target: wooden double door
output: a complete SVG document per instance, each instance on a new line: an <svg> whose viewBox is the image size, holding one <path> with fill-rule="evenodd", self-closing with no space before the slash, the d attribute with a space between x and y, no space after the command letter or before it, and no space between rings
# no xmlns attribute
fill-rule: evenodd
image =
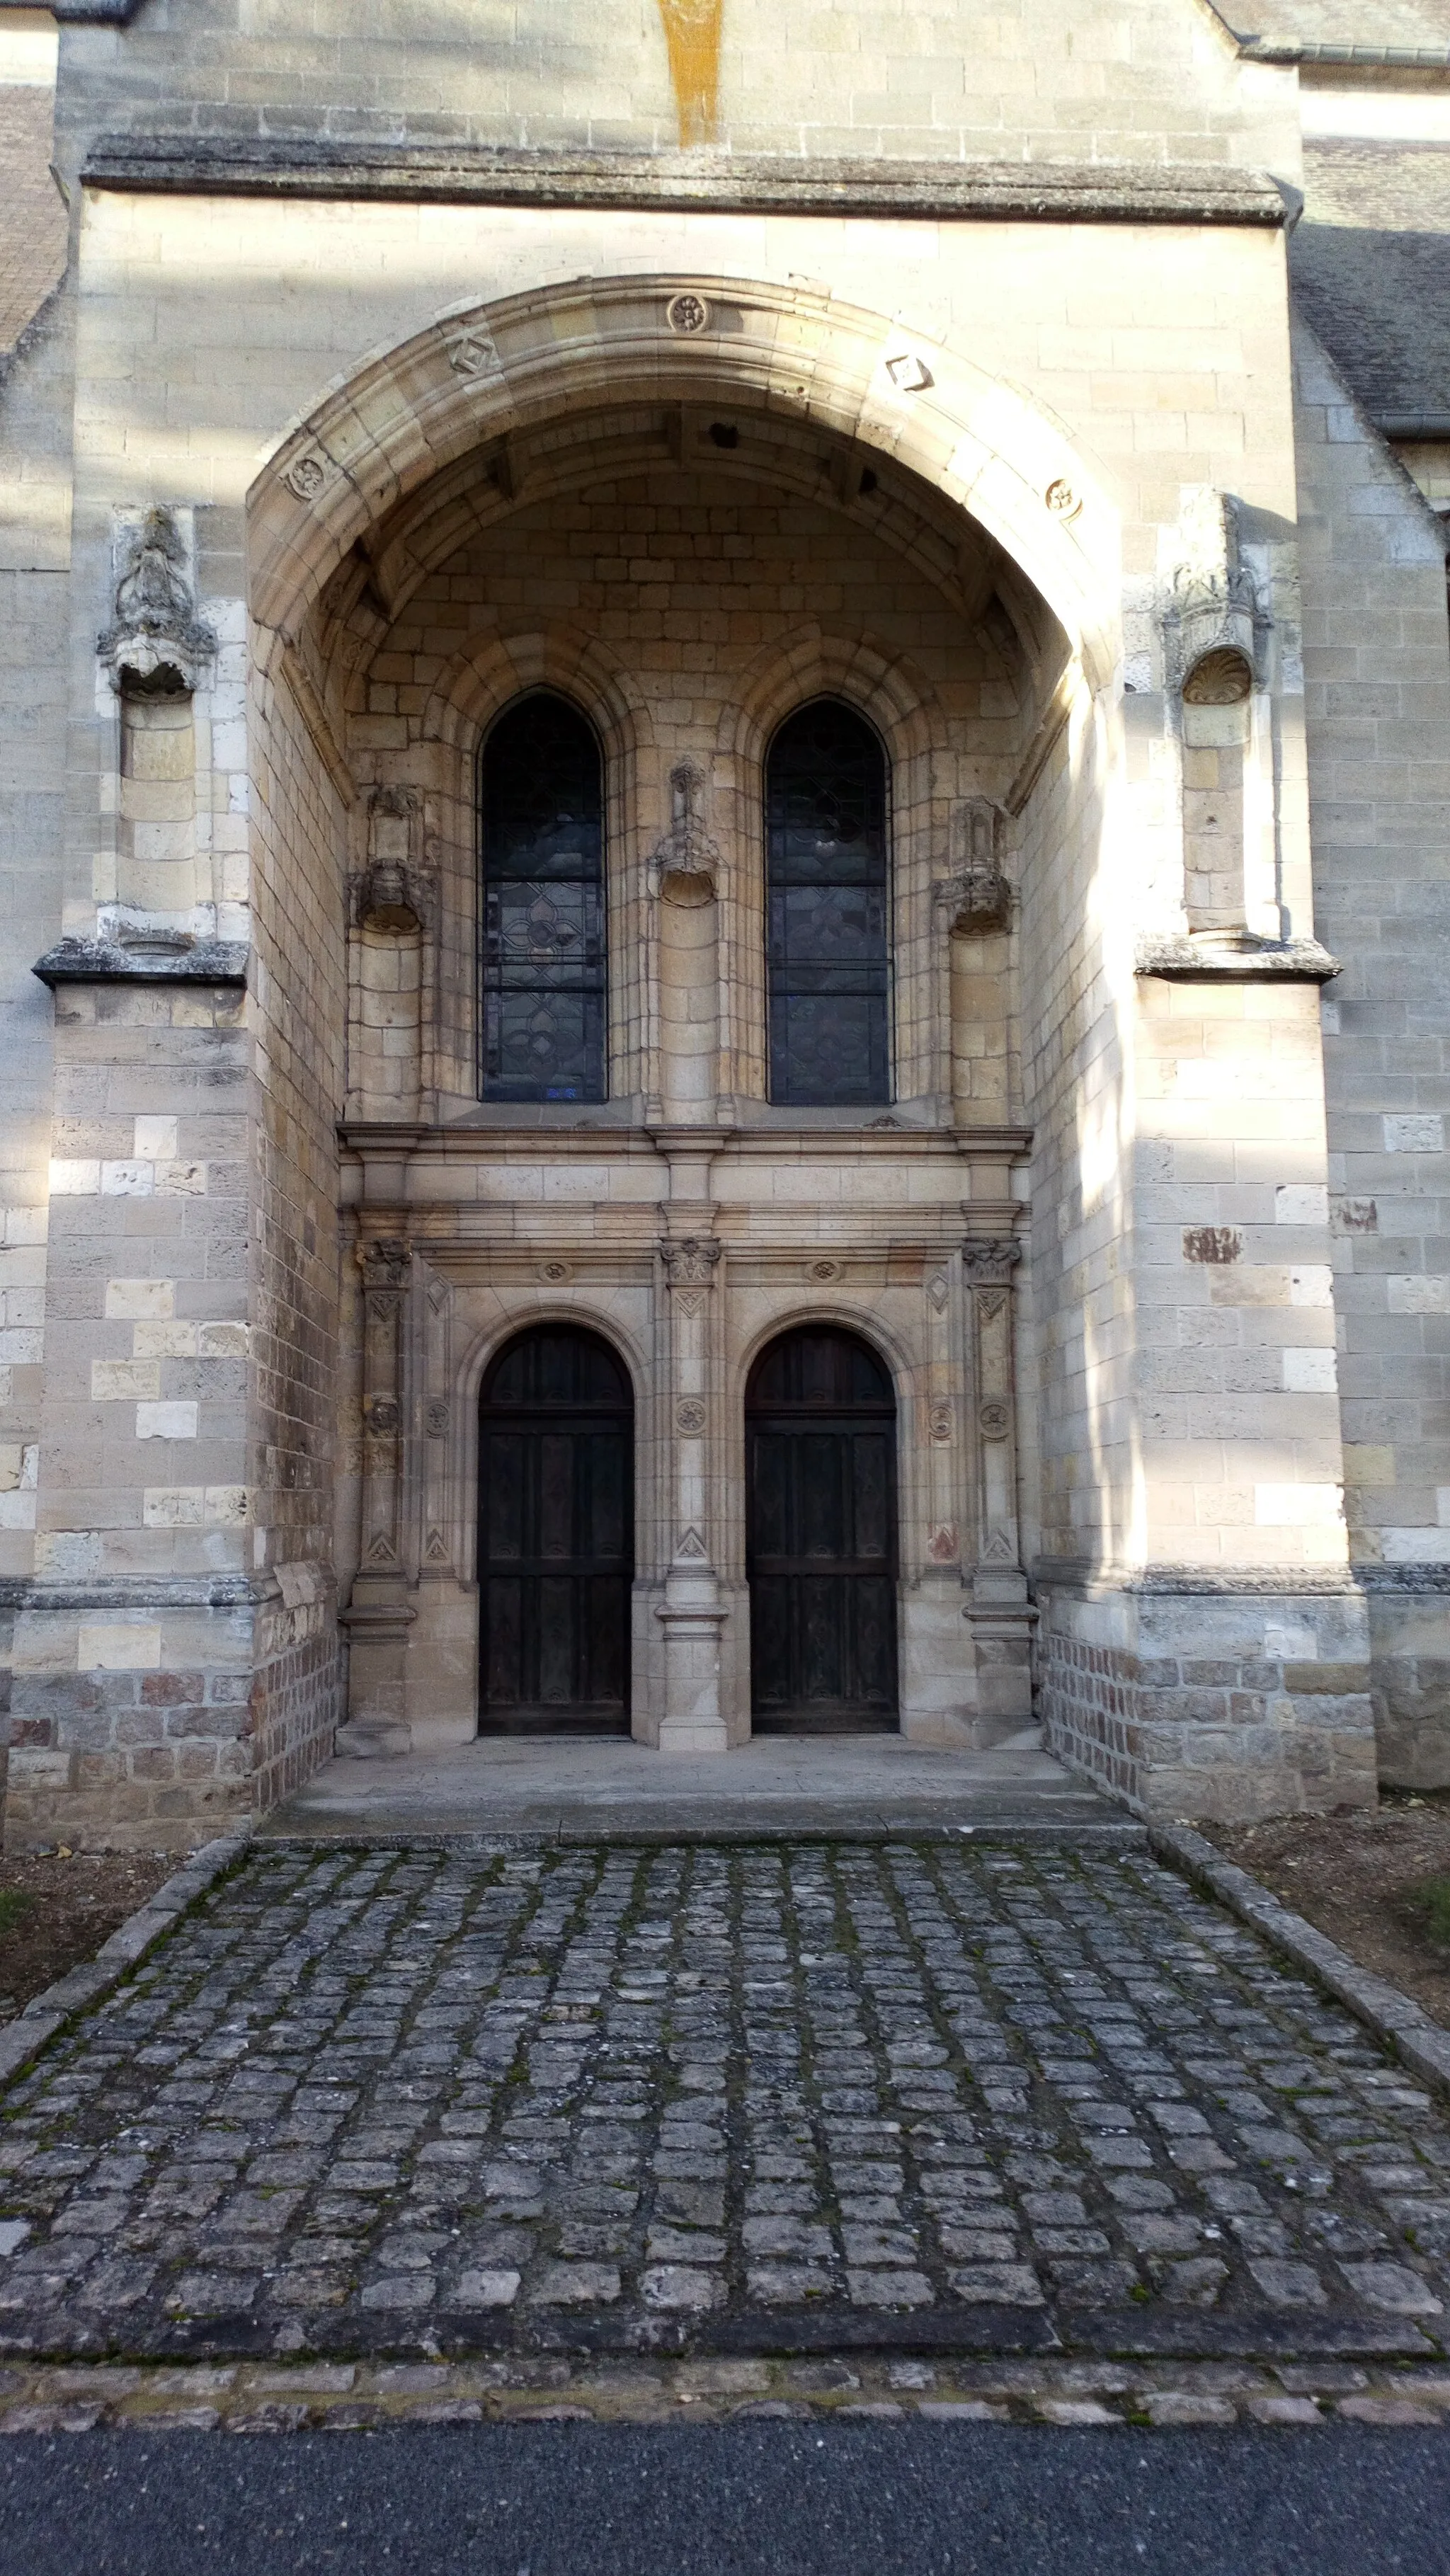
<svg viewBox="0 0 1450 2576"><path fill-rule="evenodd" d="M480 1733L628 1734L630 1729L629 1653L633 1554L633 1401L628 1376L607 1343L591 1332L550 1325L519 1335L494 1362L483 1387L480 1416ZM842 1330L808 1328L782 1335L757 1361L746 1392L747 1557L751 1610L752 1720L756 1732L835 1733L895 1728L897 1723L895 1406L887 1373L866 1344Z"/></svg>
<svg viewBox="0 0 1450 2576"><path fill-rule="evenodd" d="M628 1734L630 1603L633 1568L633 1403L628 1377L609 1346L597 1335L563 1327L545 1327L522 1335L502 1352L484 1383L480 1419L480 1733Z"/></svg>
<svg viewBox="0 0 1450 2576"><path fill-rule="evenodd" d="M751 1612L752 1725L760 1733L837 1733L895 1729L898 1722L896 1635L895 1405L888 1375L868 1345L845 1331L809 1328L787 1333L765 1350L752 1373L746 1396L748 1566Z"/></svg>

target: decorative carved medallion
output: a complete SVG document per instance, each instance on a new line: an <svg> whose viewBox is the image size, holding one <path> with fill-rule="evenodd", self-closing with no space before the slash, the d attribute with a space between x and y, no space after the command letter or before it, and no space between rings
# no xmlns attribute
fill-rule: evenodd
<svg viewBox="0 0 1450 2576"><path fill-rule="evenodd" d="M844 1265L838 1260L824 1257L809 1262L806 1266L807 1279L822 1283L827 1283L838 1279L843 1275Z"/></svg>
<svg viewBox="0 0 1450 2576"><path fill-rule="evenodd" d="M995 1239L968 1237L963 1245L963 1262L968 1279L975 1284L994 1282L1007 1283L1021 1256L1021 1246L1016 1238Z"/></svg>
<svg viewBox="0 0 1450 2576"><path fill-rule="evenodd" d="M367 1409L367 1417L370 1430L377 1436L390 1436L398 1430L399 1410L397 1402L392 1397L380 1396L370 1399Z"/></svg>
<svg viewBox="0 0 1450 2576"><path fill-rule="evenodd" d="M686 290L671 296L665 308L667 325L673 333L683 336L695 336L708 329L711 319L711 308L706 299L696 291Z"/></svg>
<svg viewBox="0 0 1450 2576"><path fill-rule="evenodd" d="M699 1435L705 1428L707 1417L707 1408L704 1402L697 1398L685 1398L677 1404L675 1412L675 1426L680 1434L690 1437Z"/></svg>
<svg viewBox="0 0 1450 2576"><path fill-rule="evenodd" d="M447 1436L450 1420L450 1403L446 1397L435 1397L428 1400L425 1416L427 1435L433 1439Z"/></svg>
<svg viewBox="0 0 1450 2576"><path fill-rule="evenodd" d="M553 1259L538 1264L537 1275L541 1281L551 1285L557 1285L571 1280L574 1274L572 1263L561 1259Z"/></svg>
<svg viewBox="0 0 1450 2576"><path fill-rule="evenodd" d="M955 1409L950 1402L943 1401L932 1404L928 1411L929 1437L935 1445L949 1445L955 1436Z"/></svg>
<svg viewBox="0 0 1450 2576"><path fill-rule="evenodd" d="M1082 498L1070 480L1060 476L1049 483L1044 494L1044 504L1051 514L1064 521L1072 520L1081 512Z"/></svg>
<svg viewBox="0 0 1450 2576"><path fill-rule="evenodd" d="M1009 1431L1009 1411L1005 1402L993 1399L984 1402L979 1406L978 1419L984 1439L993 1442L1005 1441Z"/></svg>
<svg viewBox="0 0 1450 2576"><path fill-rule="evenodd" d="M322 491L327 481L327 467L317 454L306 454L296 460L285 473L284 480L297 498L307 504L315 501Z"/></svg>

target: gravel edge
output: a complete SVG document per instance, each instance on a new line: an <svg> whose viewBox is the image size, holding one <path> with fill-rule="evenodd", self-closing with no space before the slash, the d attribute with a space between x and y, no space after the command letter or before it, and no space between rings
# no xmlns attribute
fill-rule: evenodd
<svg viewBox="0 0 1450 2576"><path fill-rule="evenodd" d="M86 1961L31 1999L17 2019L0 2029L0 2086L27 2067L70 2018L104 2000L128 1973L239 1858L250 1839L245 1833L215 1839L202 1847L105 1941L91 1961Z"/></svg>
<svg viewBox="0 0 1450 2576"><path fill-rule="evenodd" d="M1225 1860L1212 1844L1186 1826L1150 1822L1147 1837L1153 1853L1182 1872L1300 1966L1382 2040L1401 2061L1443 2095L1450 2098L1450 2035L1411 1998L1360 1965L1303 1917L1286 1908L1250 1874Z"/></svg>

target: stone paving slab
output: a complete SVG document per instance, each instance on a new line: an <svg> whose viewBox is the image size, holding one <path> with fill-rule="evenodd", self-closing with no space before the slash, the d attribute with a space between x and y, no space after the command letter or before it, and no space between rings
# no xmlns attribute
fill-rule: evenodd
<svg viewBox="0 0 1450 2576"><path fill-rule="evenodd" d="M895 1734L828 1738L754 1737L724 1756L663 1755L634 1741L483 1738L445 1752L363 1760L340 1755L325 1765L258 1827L260 1839L411 1841L438 1836L501 1836L578 1841L773 1839L834 1834L854 1838L944 1836L965 1827L1004 1832L1123 1832L1122 1811L1044 1751L1039 1727L1023 1728L998 1747L980 1751L922 1746Z"/></svg>
<svg viewBox="0 0 1450 2576"><path fill-rule="evenodd" d="M1226 1914L1126 1838L1121 1852L1043 1842L518 1850L253 1846L102 2008L64 2031L5 2096L0 2124L0 2353L13 2357L207 2360L605 2357L614 2354L1050 2356L1435 2362L1450 2298L1450 2119L1357 2025Z"/></svg>

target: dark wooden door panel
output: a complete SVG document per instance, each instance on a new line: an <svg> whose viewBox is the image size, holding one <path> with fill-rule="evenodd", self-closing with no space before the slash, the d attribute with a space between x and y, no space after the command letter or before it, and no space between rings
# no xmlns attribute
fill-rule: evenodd
<svg viewBox="0 0 1450 2576"><path fill-rule="evenodd" d="M782 1337L758 1362L747 1396L748 1558L751 1598L753 1723L761 1731L855 1731L896 1725L894 1404L886 1375L865 1345L845 1333L811 1330Z"/></svg>
<svg viewBox="0 0 1450 2576"><path fill-rule="evenodd" d="M629 1639L632 1568L632 1422L627 1383L612 1354L595 1336L549 1327L510 1346L485 1385L480 1424L480 1732L627 1733L629 1726Z"/></svg>

